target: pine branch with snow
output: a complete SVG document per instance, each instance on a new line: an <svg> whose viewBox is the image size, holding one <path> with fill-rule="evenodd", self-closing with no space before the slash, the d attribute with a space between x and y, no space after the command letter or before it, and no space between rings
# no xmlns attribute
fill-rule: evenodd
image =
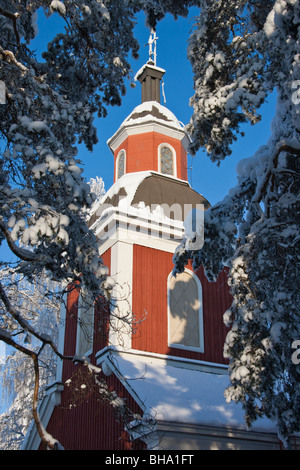
<svg viewBox="0 0 300 470"><path fill-rule="evenodd" d="M300 431L299 424L299 365L292 360L295 342L300 338L299 230L300 150L299 120L300 110L296 91L299 75L299 63L300 9L299 2L292 0L282 0L263 2L242 1L216 2L202 1L202 10L190 40L189 52L195 75L195 96L190 100L195 112L189 127L193 137L192 151L205 147L211 159L219 164L230 154L230 147L237 137L243 122L257 123L257 110L268 94L275 89L278 97L277 110L272 125L272 137L250 158L240 161L237 167L238 183L221 202L210 208L205 214L204 228L205 232L203 248L196 252L189 251L187 238L179 246L174 256L174 272L181 272L188 259L192 259L196 268L203 263L208 280L214 280L225 265L229 270L229 282L233 299L232 306L224 315L225 324L231 327L226 339L224 354L229 361L230 384L226 391L227 400L241 402L244 408L246 421L249 426L260 416L266 416L277 424L278 434L285 446L289 447L293 434Z"/></svg>

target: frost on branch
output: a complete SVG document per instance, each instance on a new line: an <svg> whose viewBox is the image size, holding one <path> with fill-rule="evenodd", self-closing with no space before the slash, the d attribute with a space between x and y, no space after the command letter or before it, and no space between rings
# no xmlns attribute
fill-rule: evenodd
<svg viewBox="0 0 300 470"><path fill-rule="evenodd" d="M293 0L279 0L264 2L236 1L224 2L202 1L203 7L190 41L189 52L195 75L195 95L191 101L195 112L189 127L193 137L192 151L204 146L212 160L220 163L230 152L230 146L240 132L240 125L247 121L255 123L258 117L256 111L269 92L275 89L278 97L276 114L272 123L272 137L253 156L240 162L237 167L238 183L222 201L206 212L204 224L205 235L203 248L196 252L189 251L185 239L174 254L175 273L182 270L188 259L192 259L195 267L203 264L208 280L214 280L225 265L229 268L229 283L233 299L231 308L224 314L224 323L231 328L224 347L224 355L229 361L229 374L230 384L226 391L226 399L241 402L244 408L246 421L249 426L260 416L265 416L277 423L278 435L286 447L290 446L292 435L300 430L299 425L300 396L299 367L292 359L294 342L300 338L300 319L299 315L300 293L299 274L300 223L299 184L300 168L299 101L294 91L299 76L300 3Z"/></svg>
<svg viewBox="0 0 300 470"><path fill-rule="evenodd" d="M238 1L232 0L226 2L209 0L201 2L201 12L190 38L188 53L194 72L195 93L190 102L194 112L189 128L194 141L190 149L194 152L201 147L205 147L213 161L219 162L231 153L231 145L242 132L241 125L247 122L254 124L260 120L260 116L257 111L266 98L268 94L274 87L274 81L280 81L278 65L280 61L276 50L272 51L274 55L270 63L270 50L267 38L263 28L267 16L274 2L271 0L254 2L243 0ZM272 62L276 57L276 64Z"/></svg>
<svg viewBox="0 0 300 470"><path fill-rule="evenodd" d="M0 158L0 243L5 243L10 251L8 258L1 263L1 268L10 268L3 271L0 287L1 310L6 330L1 331L1 339L27 357L34 364L35 376L34 415L42 438L49 439L42 427L37 414L40 351L24 341L24 337L37 339L41 351L47 346L59 355L54 337L45 336L27 315L21 303L16 305L9 296L8 286L12 271L32 284L45 273L60 285L60 294L70 282L84 289L92 299L109 294L113 286L112 280L108 277L98 253L98 241L87 225L86 214L90 209L95 198L82 174L82 165L77 156L77 145L83 142L90 151L97 141L96 129L93 123L94 115L106 116L108 106L120 104L126 78L130 72L128 54L137 55L138 45L133 36L133 12L124 2L87 0L75 2L69 0L45 2L41 0L26 2L0 0L0 76L5 85L5 104L0 106L1 137ZM37 58L35 52L30 49L30 41L38 34L37 13L39 8L43 8L46 14L58 15L63 23L61 33L54 37L49 33L49 43L40 62ZM32 313L43 316L36 304ZM18 331L16 338L10 331Z"/></svg>
<svg viewBox="0 0 300 470"><path fill-rule="evenodd" d="M6 104L0 109L2 146L1 153L1 231L14 255L20 259L18 269L30 279L46 267L57 281L75 281L88 285L95 296L99 294L99 286L103 285L104 277L100 274L101 262L98 256L97 240L87 227L85 215L94 201L90 186L83 180L80 160L76 156L77 152L76 143L84 142L90 151L98 140L93 122L93 114L106 115L106 105L120 104L124 88L124 80L131 69L126 57L130 51L136 57L138 46L132 34L133 12L119 1L101 2L94 0L74 2L54 0L49 3L49 7L41 1L35 1L25 10L17 8L18 2L8 2L1 0L0 5L0 24L1 32L0 55L1 80L6 84ZM30 41L38 31L36 27L36 12L42 6L47 14L59 14L66 20L65 29L50 41L43 55L43 62L39 62L29 48ZM121 21L125 14L127 21Z"/></svg>

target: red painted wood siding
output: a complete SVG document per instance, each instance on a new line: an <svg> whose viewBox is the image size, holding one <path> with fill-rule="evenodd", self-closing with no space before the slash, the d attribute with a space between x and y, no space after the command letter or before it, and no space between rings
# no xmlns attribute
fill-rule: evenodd
<svg viewBox="0 0 300 470"><path fill-rule="evenodd" d="M74 287L70 287L70 292L67 299L67 307L65 325L64 356L73 356L76 352L76 340L77 330L78 308L79 290ZM99 299L99 302L95 309L95 326L94 330L93 353L90 360L93 362L95 354L102 349L108 344L108 329L109 321L107 308L107 304ZM66 380L72 374L73 368L72 362L68 361L64 361L63 374L63 380ZM111 250L109 250L102 255L103 264L110 270L111 264Z"/></svg>
<svg viewBox="0 0 300 470"><path fill-rule="evenodd" d="M87 387L90 391L81 395L79 390L78 394L73 395L72 390L72 384L76 380L78 385L92 382L91 376L85 381L86 370L82 371L82 366L74 366L71 385L63 391L61 405L55 408L46 430L61 443L65 450L121 450L140 449L144 448L144 444L139 441L135 442L131 442L127 433L124 429L125 424L115 413L112 407L107 404L100 396L98 390L91 390L91 385ZM105 379L109 386L110 390L116 391L119 396L126 399L126 404L136 413L142 413L132 398L120 383L114 375ZM44 449L41 444L40 449Z"/></svg>
<svg viewBox="0 0 300 470"><path fill-rule="evenodd" d="M167 289L167 279L174 266L172 260L173 254L137 245L135 244L133 255L133 312L137 319L142 319L145 311L147 312L146 320L141 323L132 341L132 348L162 354L166 354L218 363L226 363L223 357L223 347L226 335L228 331L223 322L223 314L231 304L231 299L225 271L221 272L216 283L208 283L202 268L195 273L198 277L202 285L203 299L204 345L204 353L197 352L168 347ZM191 266L187 267L192 270Z"/></svg>
<svg viewBox="0 0 300 470"><path fill-rule="evenodd" d="M147 132L149 133L138 134L130 136L117 148L114 155L116 168L117 155L123 148L126 152L126 173L145 171L158 171L158 149L161 144L166 143L170 144L174 149L176 153L177 178L187 180L187 154L180 140L175 139L156 132ZM114 182L116 179L116 169L115 167Z"/></svg>
<svg viewBox="0 0 300 470"><path fill-rule="evenodd" d="M71 361L65 360L63 366L63 373L62 380L64 384L71 377L71 386L65 386L61 396L61 404L55 408L46 430L61 443L66 450L127 450L144 448L144 444L138 441L132 444L122 422L111 407L101 398L93 379L82 365L75 364ZM64 354L69 355L75 354L76 348L77 314L79 291L71 288L67 301L67 309L65 329L65 339ZM95 311L95 324L93 353L90 358L91 363L95 364L95 354L108 344L108 329L109 323L107 303L99 303ZM135 413L142 413L133 399L115 376L106 377L101 373L99 377L105 379L111 391L115 391L120 397L125 398L128 406ZM104 263L110 270L110 262L111 254L109 249L102 257ZM81 384L87 384L86 389L81 389Z"/></svg>

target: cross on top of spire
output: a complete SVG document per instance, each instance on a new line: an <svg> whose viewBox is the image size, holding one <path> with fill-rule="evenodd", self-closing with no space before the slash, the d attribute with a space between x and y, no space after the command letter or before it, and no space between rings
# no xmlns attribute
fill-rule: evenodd
<svg viewBox="0 0 300 470"><path fill-rule="evenodd" d="M156 60L157 56L156 47L158 38L156 35L156 31L152 29L151 30L150 35L148 43L149 47L149 61L152 61L156 67Z"/></svg>
<svg viewBox="0 0 300 470"><path fill-rule="evenodd" d="M160 104L160 82L165 72L165 70L159 67L157 67L156 62L157 56L156 47L158 38L154 29L151 29L149 40L145 46L149 45L149 58L147 63L142 66L135 76L135 80L139 80L142 85L142 103L146 101L156 101Z"/></svg>

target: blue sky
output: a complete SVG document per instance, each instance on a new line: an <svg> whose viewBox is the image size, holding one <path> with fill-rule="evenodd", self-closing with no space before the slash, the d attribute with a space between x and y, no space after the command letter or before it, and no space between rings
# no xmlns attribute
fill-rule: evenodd
<svg viewBox="0 0 300 470"><path fill-rule="evenodd" d="M198 8L192 8L188 19L182 18L175 20L169 14L158 24L157 65L165 69L164 82L164 87L166 98L166 105L184 125L189 122L193 110L189 107L189 100L193 93L193 82L191 66L187 58L187 44L190 30L193 24L193 18L198 12ZM209 200L212 205L224 198L228 192L236 183L236 166L239 160L252 156L260 145L266 144L270 135L270 128L271 120L275 112L275 97L271 96L262 109L263 120L255 126L245 126L244 130L246 134L244 138L240 138L233 146L233 153L223 161L219 167L211 162L204 151L199 151L195 157L188 156L188 166L193 168L188 171L189 181L193 188ZM104 119L95 118L95 124L98 130L99 141L92 152L88 152L84 147L80 145L78 157L82 160L84 169L83 175L88 179L98 176L103 178L106 191L113 183L113 157L106 142L115 132L123 121L141 101L141 90L139 82L133 90L128 82L127 93L121 106L108 109L108 116ZM38 16L39 34L32 43L32 47L40 50L46 47L47 39L60 30L60 19L56 13L47 19L39 11ZM132 61L133 76L148 59L148 49L147 44L150 32L146 27L143 14L138 14L135 33L140 45L140 58ZM1 340L0 342L0 356L1 354Z"/></svg>
<svg viewBox="0 0 300 470"><path fill-rule="evenodd" d="M166 99L166 106L175 114L179 121L187 125L192 115L192 109L189 105L189 100L193 93L193 78L191 65L187 58L187 47L189 35L195 18L199 12L199 8L192 8L188 18L180 18L176 20L169 14L158 24L157 31L158 40L157 47L157 66L164 68L166 72L163 79ZM223 161L219 167L209 159L204 151L199 151L195 157L188 156L188 175L191 186L205 197L212 205L223 199L231 188L236 185L236 165L242 159L252 156L260 146L266 144L269 138L271 121L275 111L276 101L275 96L270 96L267 103L261 108L262 121L254 126L246 125L242 129L245 133L245 137L240 137L232 147L233 153ZM107 145L107 141L116 131L122 122L141 101L141 86L138 81L135 88L131 88L128 80L127 87L127 92L120 107L110 107L106 118L95 118L94 124L97 128L99 141L91 153L83 145L79 146L78 156L82 162L84 171L83 176L88 180L97 176L104 180L106 191L113 183L113 156ZM47 19L42 10L38 10L38 34L31 44L31 48L36 51L38 55L47 48L47 43L54 35L62 30L64 22L56 12ZM137 23L135 29L135 35L140 44L139 60L131 59L133 77L147 61L149 57L148 41L150 32L146 26L144 14L137 14ZM1 246L1 255L7 257L7 249Z"/></svg>
<svg viewBox="0 0 300 470"><path fill-rule="evenodd" d="M192 109L189 105L189 100L193 93L193 80L192 69L187 57L187 42L195 17L199 13L199 8L192 8L188 18L181 18L174 20L172 16L168 15L158 24L157 31L158 40L157 47L157 65L165 69L164 82L164 87L166 98L166 105L182 123L188 123L192 114ZM275 111L275 96L270 96L268 102L262 108L263 120L255 126L244 126L245 137L238 140L232 148L234 152L223 161L219 167L211 162L204 151L199 151L195 157L188 156L188 166L193 168L188 171L189 181L193 188L207 198L211 204L215 204L225 196L230 188L236 185L236 166L238 161L253 155L260 145L266 144L270 134L270 123ZM141 89L138 81L133 90L128 81L127 92L121 106L108 108L108 114L106 118L95 118L95 122L98 132L99 141L92 152L87 151L84 146L80 146L78 157L82 160L84 168L84 176L88 179L97 176L103 177L106 191L113 183L113 157L106 142L115 132L123 121L141 101ZM135 30L135 34L140 44L140 56L138 60L131 59L133 76L148 59L148 48L147 44L150 32L145 25L144 15L142 13L137 16L137 24ZM60 29L59 17L56 13L47 19L39 11L38 18L39 33L31 46L39 49L46 46L48 31L52 34Z"/></svg>

